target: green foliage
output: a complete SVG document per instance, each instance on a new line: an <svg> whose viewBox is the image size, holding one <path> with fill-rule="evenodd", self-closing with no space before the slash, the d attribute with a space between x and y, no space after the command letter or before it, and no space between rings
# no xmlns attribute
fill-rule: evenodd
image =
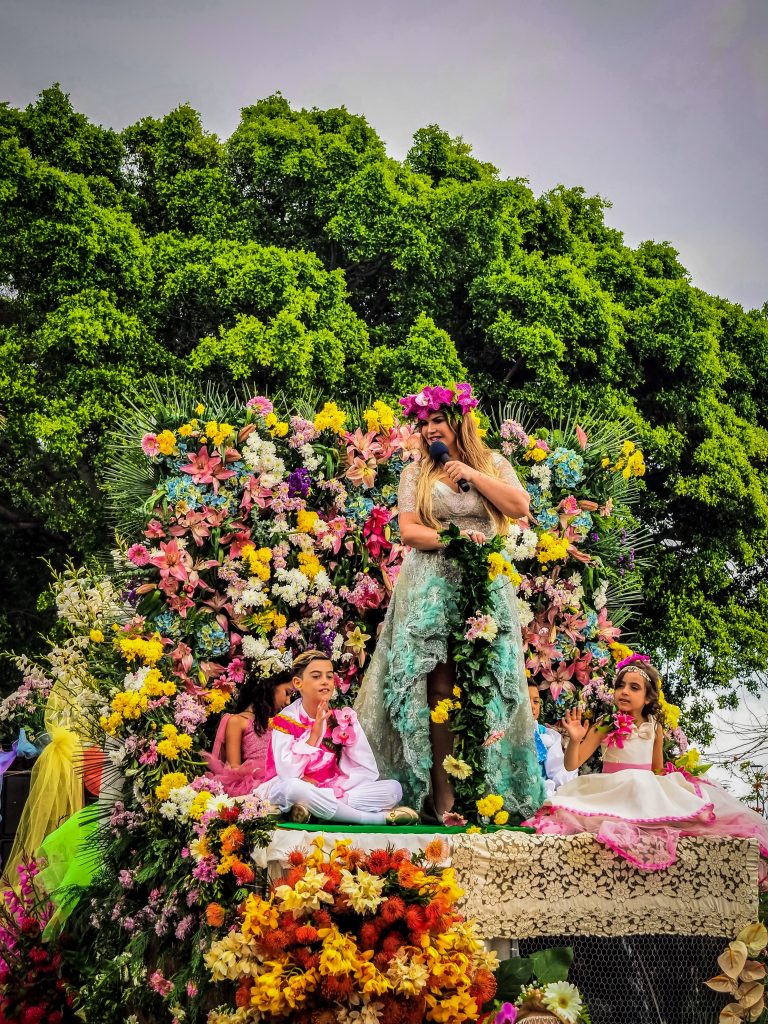
<svg viewBox="0 0 768 1024"><path fill-rule="evenodd" d="M732 702L736 684L756 686L768 662L768 318L693 288L672 244L649 241L632 250L604 220L606 200L562 185L537 198L523 179L506 179L435 125L419 129L404 162L393 161L366 120L345 110L296 110L279 94L246 106L233 136L225 142L204 131L198 112L184 105L160 118L148 117L118 133L91 124L55 85L24 110L0 105L0 411L7 419L0 436L0 526L6 535L6 584L0 595L0 635L18 649L29 647L43 622L32 609L40 581L34 558L87 554L109 542L101 487L103 442L129 399L152 380L205 378L226 387L237 381L292 394L309 386L350 398L376 392L393 397L420 384L470 375L487 405L524 400L539 414L552 416L574 403L633 421L649 467L641 516L656 541L645 575L646 600L638 639L669 673L672 698L694 693L705 718L707 686Z"/></svg>

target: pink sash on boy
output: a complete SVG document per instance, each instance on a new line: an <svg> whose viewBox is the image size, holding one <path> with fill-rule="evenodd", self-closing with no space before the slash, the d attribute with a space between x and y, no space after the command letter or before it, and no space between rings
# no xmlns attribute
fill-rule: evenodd
<svg viewBox="0 0 768 1024"><path fill-rule="evenodd" d="M332 761L309 771L303 776L303 780L321 787L328 786L341 775L336 757ZM270 724L272 729L286 733L298 739L309 731L310 727L284 715L276 715L271 720ZM272 745L270 744L267 752L265 776L265 780L272 780L277 774ZM321 745L317 749L318 753L328 753L327 748ZM330 738L330 729L326 728L326 738Z"/></svg>

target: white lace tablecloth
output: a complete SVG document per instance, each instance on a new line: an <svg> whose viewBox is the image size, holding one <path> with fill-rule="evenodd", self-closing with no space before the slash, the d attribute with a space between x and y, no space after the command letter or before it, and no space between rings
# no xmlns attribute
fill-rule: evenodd
<svg viewBox="0 0 768 1024"><path fill-rule="evenodd" d="M458 883L466 892L460 905L465 916L476 921L483 937L527 938L552 935L614 936L648 934L732 936L757 917L759 852L754 840L711 838L682 838L678 845L678 859L669 869L654 872L637 869L595 841L591 835L538 836L500 831L489 835L454 835L452 860Z"/></svg>

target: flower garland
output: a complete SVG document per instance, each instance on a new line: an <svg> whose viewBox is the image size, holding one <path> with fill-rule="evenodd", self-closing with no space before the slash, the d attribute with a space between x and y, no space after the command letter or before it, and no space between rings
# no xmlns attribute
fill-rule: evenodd
<svg viewBox="0 0 768 1024"><path fill-rule="evenodd" d="M503 538L495 538L484 545L478 545L462 536L458 527L453 523L440 535L446 555L462 569L457 599L459 611L458 623L451 635L451 648L456 670L453 698L440 701L430 714L436 723L450 722L455 738L454 753L443 760L443 767L452 780L455 795L454 810L444 818L445 824L465 824L469 820L482 824L505 825L509 818L501 795L488 793L484 777L485 751L490 744L501 738L499 734L489 734L486 710L494 696L491 669L491 644L499 629L491 613L493 593L499 586L519 581L519 576L501 553Z"/></svg>

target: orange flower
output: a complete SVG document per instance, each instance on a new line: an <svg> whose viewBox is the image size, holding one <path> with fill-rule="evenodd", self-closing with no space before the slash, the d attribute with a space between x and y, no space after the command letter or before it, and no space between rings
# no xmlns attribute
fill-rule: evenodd
<svg viewBox="0 0 768 1024"><path fill-rule="evenodd" d="M241 983L237 990L235 998L237 1008L247 1007L250 1005L251 985L250 979L246 978Z"/></svg>
<svg viewBox="0 0 768 1024"><path fill-rule="evenodd" d="M250 866L239 860L234 860L231 869L232 873L240 885L251 883L255 877L255 872Z"/></svg>
<svg viewBox="0 0 768 1024"><path fill-rule="evenodd" d="M289 855L288 859L290 864L295 867L301 867L305 862L305 854L300 850L294 850Z"/></svg>
<svg viewBox="0 0 768 1024"><path fill-rule="evenodd" d="M497 985L496 978L485 968L481 967L476 970L473 984L470 991L480 1006L493 999L496 993Z"/></svg>
<svg viewBox="0 0 768 1024"><path fill-rule="evenodd" d="M416 889L421 887L424 883L424 873L422 869L410 861L403 861L398 870L398 881L402 887Z"/></svg>
<svg viewBox="0 0 768 1024"><path fill-rule="evenodd" d="M450 852L447 842L441 837L436 837L428 843L425 848L425 855L427 860L434 864L440 863L448 859Z"/></svg>
<svg viewBox="0 0 768 1024"><path fill-rule="evenodd" d="M205 915L207 924L212 927L222 927L225 917L225 911L219 904L212 902L207 905Z"/></svg>
<svg viewBox="0 0 768 1024"><path fill-rule="evenodd" d="M242 848L242 846L245 841L245 835L238 827L233 824L224 829L221 833L222 851L225 854L231 854Z"/></svg>

